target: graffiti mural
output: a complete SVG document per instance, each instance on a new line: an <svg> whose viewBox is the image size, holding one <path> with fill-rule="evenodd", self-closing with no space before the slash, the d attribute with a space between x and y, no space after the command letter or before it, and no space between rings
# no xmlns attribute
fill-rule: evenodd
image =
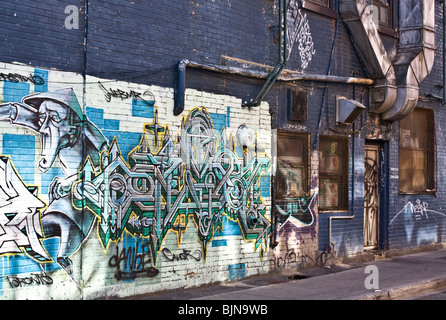
<svg viewBox="0 0 446 320"><path fill-rule="evenodd" d="M37 187L26 185L7 156L0 157L0 255L24 252L39 263L53 262L42 241L51 238L58 239L57 263L74 281L72 257L95 229L105 252L111 243L121 241L125 232L147 242L143 250L145 265L141 267L132 260L135 252L125 260L118 251L109 264L117 269L116 278L133 278L138 271L153 277L159 271L146 265L148 261L155 267L164 240L169 232L176 233L178 246L189 222L193 222L197 230L197 237L202 247L199 258L205 260L208 246L216 232L223 229L223 217L238 224L243 239L254 243L254 248L263 257L267 249L271 224L267 217L267 210L261 196L260 178L270 169L270 160L263 148L258 145L256 136L250 140L250 145L238 146L224 127L219 133L215 128L211 117L205 108L194 108L182 121L180 130L174 137L168 126L159 123L157 109L154 113L153 122L145 124L140 142L129 154L122 154L116 137L109 142L99 128L83 113L73 88L27 94L20 101L0 104L0 120L9 120L11 125L27 128L40 138L40 153L37 166L42 175L47 174L57 164L62 169L52 176L48 186L48 204L39 198Z"/></svg>
<svg viewBox="0 0 446 320"><path fill-rule="evenodd" d="M110 242L119 240L125 230L135 235L149 238L154 262L161 248L162 242L168 232L173 231L177 233L179 243L191 216L196 226L205 257L207 246L218 228L222 229L222 219L223 215L239 223L244 239L255 241L255 249L261 247L261 255L266 248L270 224L269 220L265 217L266 208L261 199L259 181L261 174L269 169L270 159L256 145L257 153L245 166L235 152L232 140L227 137L224 129L219 136L215 135L210 116L205 109L195 108L183 121L179 141L174 141L168 127L159 124L156 111L154 122L145 126L143 136L139 145L128 155L129 163L125 162L121 154L116 139L108 150L102 153L100 170L96 171L92 163L88 158L82 170L83 177L73 185L73 202L76 208L86 207L99 217L98 232L105 249Z"/></svg>
<svg viewBox="0 0 446 320"><path fill-rule="evenodd" d="M56 176L50 184L48 193L49 201L48 207L42 212L41 221L43 232L46 238L55 237L60 238L57 263L72 277L72 263L70 256L78 250L92 228L95 218L93 214L84 214L83 211L72 206L70 192L72 183L78 179L78 171L82 164L86 152L89 159L94 163L98 163L101 150L107 145L106 140L98 129L83 116L79 102L72 88L48 92L31 94L23 98L21 103L5 103L0 105L0 119L9 119L12 124L26 127L40 136L41 151L38 169L43 173L48 172L57 159L61 166L64 176Z"/></svg>
<svg viewBox="0 0 446 320"><path fill-rule="evenodd" d="M37 187L27 187L21 180L8 157L0 157L0 254L7 254L22 253L22 249L31 257L38 261L43 262L51 260L41 243L43 236L38 210L45 208L45 203L37 198Z"/></svg>

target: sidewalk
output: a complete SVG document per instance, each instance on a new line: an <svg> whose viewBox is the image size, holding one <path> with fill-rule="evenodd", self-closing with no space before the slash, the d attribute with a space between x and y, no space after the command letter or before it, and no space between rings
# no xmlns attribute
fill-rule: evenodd
<svg viewBox="0 0 446 320"><path fill-rule="evenodd" d="M189 289L183 289L162 293L156 293L127 298L129 300L239 300L349 300L376 299L405 299L428 290L446 288L446 248L436 250L359 263L341 264L327 268L317 268L303 271L294 276L280 275L268 275L250 278L235 282ZM367 289L365 283L371 272L365 272L368 265L376 266L375 270L378 270L377 289Z"/></svg>

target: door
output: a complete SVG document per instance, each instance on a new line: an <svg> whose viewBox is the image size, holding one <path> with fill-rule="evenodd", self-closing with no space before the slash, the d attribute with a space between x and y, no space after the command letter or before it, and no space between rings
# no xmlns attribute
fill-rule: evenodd
<svg viewBox="0 0 446 320"><path fill-rule="evenodd" d="M377 249L379 245L379 146L372 144L366 144L365 149L365 168L364 191L364 249Z"/></svg>

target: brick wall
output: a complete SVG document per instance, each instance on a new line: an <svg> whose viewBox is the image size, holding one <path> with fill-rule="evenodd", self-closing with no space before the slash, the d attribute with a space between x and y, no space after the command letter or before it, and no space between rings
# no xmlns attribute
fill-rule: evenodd
<svg viewBox="0 0 446 320"><path fill-rule="evenodd" d="M0 13L3 24L1 35L8 45L0 54L0 95L2 103L1 122L2 185L14 184L1 198L28 199L29 207L21 208L15 200L1 212L1 224L6 233L2 238L2 268L1 299L82 299L109 298L238 279L269 271L269 237L271 233L271 120L267 101L252 110L241 107L242 100L252 97L262 82L192 70L188 70L184 112L179 116L173 115L177 63L185 58L202 63L219 63L222 54L272 65L276 60L275 31L269 27L275 23L276 9L271 1L230 1L219 3L204 1L88 1L69 2L50 1L37 5L31 1L11 1L0 5ZM65 11L68 5L79 8L78 28L67 28L66 21L73 12ZM239 128L246 125L253 134L244 148L239 143ZM41 101L49 98L64 102L60 105ZM42 100L26 100L36 92ZM17 104L23 100L34 108Z"/></svg>
<svg viewBox="0 0 446 320"><path fill-rule="evenodd" d="M74 98L64 99L65 79L69 79L78 102L85 101L85 156L75 154L76 146L60 148L57 158L47 172L41 172L37 165L51 152L45 143L44 123L39 132L30 130L32 123L2 121L1 150L3 162L1 183L12 199L29 199L29 208L17 209L18 201L3 208L2 215L13 220L8 226L3 223L10 245L2 247L3 299L23 299L37 297L50 299L115 297L237 279L268 271L267 253L270 230L270 191L262 183L269 185L271 160L270 119L267 105L252 110L242 109L240 99L188 88L184 114L173 117L173 89L91 77L87 76L84 96L82 78L73 73L40 69L4 63L1 72L29 75L45 74L46 91L39 93L66 101L74 109ZM37 90L37 85L22 82L10 83L4 82L2 86L3 108ZM55 234L51 226L57 224L63 227L79 220L83 216L81 231L87 236L84 240L74 231L70 234ZM256 136L243 152L237 141L238 129L242 124L252 129ZM71 242L78 241L78 247L62 256L59 250L69 238ZM67 178L72 182L66 194L53 187L56 182L65 183ZM98 154L102 135L107 142L100 160ZM83 186L80 175L69 176L72 169L86 174ZM13 236L28 221L25 233ZM71 259L71 266L63 265L60 258ZM75 125L63 117L59 109L64 126ZM28 278L34 278L34 285L25 285ZM42 121L57 123L57 119L50 118ZM132 93L137 99L128 98L125 93ZM255 224L250 223L251 218L261 219ZM14 189L5 187L12 181ZM51 282L52 290L48 291L47 283ZM86 161L78 168L79 160ZM13 214L20 209L21 216Z"/></svg>
<svg viewBox="0 0 446 320"><path fill-rule="evenodd" d="M336 96L344 96L368 106L368 89L366 85L311 80L276 83L260 106L250 109L241 106L256 95L265 80L187 68L185 108L180 116L173 115L178 63L183 59L212 64L227 63L253 70L267 71L277 63L277 5L275 1L96 1L46 1L37 5L32 1L10 1L0 4L0 36L6 45L0 53L0 108L1 202L11 201L0 212L0 225L6 232L1 236L0 257L2 261L0 299L102 299L235 280L253 275L331 263L324 254L333 244L338 256L347 256L363 252L365 147L372 115L363 112L352 127L336 124ZM437 195L403 195L398 193L398 122L380 127L381 133L390 128L390 135L372 139L382 148L380 248L400 248L444 241L444 174L443 133L444 111L436 96L442 94L441 31L437 29L437 59L432 73L421 85L419 106L435 110L437 151ZM296 43L285 68L307 75L366 76L342 22L309 10L300 10L304 28ZM277 130L309 134L309 191L311 223L277 225L274 206ZM348 209L339 211L319 211L319 135L347 136L349 143L348 183ZM307 96L307 118L304 122L289 121L287 93L291 89L305 90ZM417 201L428 203L429 220L414 233L413 220L395 219L406 204ZM66 28L66 9L70 5L79 8L79 28ZM395 38L385 37L386 48L395 48ZM63 101L62 105L49 104L47 99ZM441 26L441 10L437 9L437 24ZM15 105L23 100L31 107Z"/></svg>

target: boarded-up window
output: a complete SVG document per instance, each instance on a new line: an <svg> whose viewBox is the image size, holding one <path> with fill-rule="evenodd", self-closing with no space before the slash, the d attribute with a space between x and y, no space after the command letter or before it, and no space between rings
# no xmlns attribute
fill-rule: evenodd
<svg viewBox="0 0 446 320"><path fill-rule="evenodd" d="M416 108L407 116L399 122L400 127L399 132L399 190L403 193L421 193L432 192L435 188L435 147L434 116L431 110Z"/></svg>
<svg viewBox="0 0 446 320"><path fill-rule="evenodd" d="M308 106L307 100L308 100L307 96L307 92L304 90L292 89L288 89L288 120L292 121L303 122L307 121L307 104Z"/></svg>
<svg viewBox="0 0 446 320"><path fill-rule="evenodd" d="M344 210L348 209L348 138L341 137L323 136L325 137L320 137L319 154L320 155L319 162L319 208L322 210Z"/></svg>
<svg viewBox="0 0 446 320"><path fill-rule="evenodd" d="M277 147L277 198L282 199L306 196L309 191L308 175L309 167L309 155L308 151L309 147L309 139L307 134L284 132L278 132Z"/></svg>

